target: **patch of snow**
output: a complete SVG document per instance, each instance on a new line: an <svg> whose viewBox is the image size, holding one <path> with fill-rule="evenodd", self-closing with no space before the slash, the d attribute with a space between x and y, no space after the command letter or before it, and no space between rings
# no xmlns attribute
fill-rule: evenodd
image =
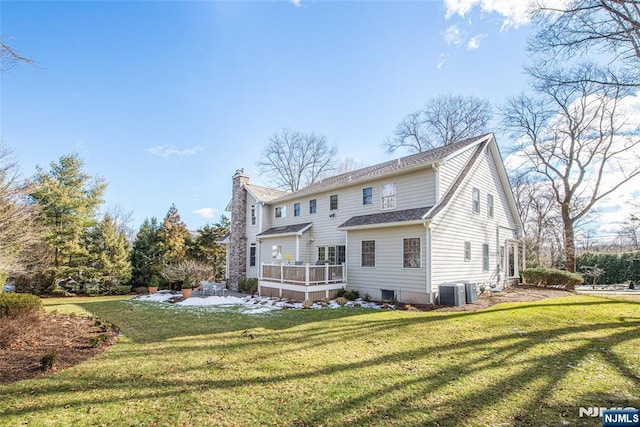
<svg viewBox="0 0 640 427"><path fill-rule="evenodd" d="M207 307L213 309L231 310L248 314L258 314L270 312L275 310L290 309L298 310L303 308L303 304L298 302L292 302L275 298L262 297L258 296L253 297L249 296L244 297L232 296L210 296L206 297L191 297L171 305L183 307ZM181 295L173 292L164 290L150 295L142 295L133 299L138 301L168 303ZM379 309L388 308L394 309L394 305L383 305L373 302L368 302L361 299L347 302L344 307L355 307ZM316 302L309 309L320 309L324 308L335 309L342 307L334 299L326 303Z"/></svg>

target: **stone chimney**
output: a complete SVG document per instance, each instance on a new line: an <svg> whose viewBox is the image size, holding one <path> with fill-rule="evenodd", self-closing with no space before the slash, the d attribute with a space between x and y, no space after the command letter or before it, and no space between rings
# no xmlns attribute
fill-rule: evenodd
<svg viewBox="0 0 640 427"><path fill-rule="evenodd" d="M233 185L232 190L231 213L230 235L228 248L229 252L229 263L228 267L229 287L237 291L238 281L246 278L247 254L247 239L246 235L247 223L247 191L244 185L249 182L249 177L244 174L244 169L238 169L232 178Z"/></svg>

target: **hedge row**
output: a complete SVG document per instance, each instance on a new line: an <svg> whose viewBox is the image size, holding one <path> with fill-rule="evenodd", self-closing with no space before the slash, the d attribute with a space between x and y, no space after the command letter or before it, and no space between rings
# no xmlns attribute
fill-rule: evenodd
<svg viewBox="0 0 640 427"><path fill-rule="evenodd" d="M0 318L14 317L21 315L39 314L43 309L43 304L39 297L29 294L4 293L0 293Z"/></svg>
<svg viewBox="0 0 640 427"><path fill-rule="evenodd" d="M530 268L521 272L522 275L526 283L541 286L559 286L563 287L567 290L574 290L576 286L581 285L584 281L583 277L578 274L569 272L562 270L543 268Z"/></svg>
<svg viewBox="0 0 640 427"><path fill-rule="evenodd" d="M582 267L598 267L604 270L603 274L598 280L598 284L613 284L626 283L627 281L640 282L640 251L621 254L601 253L586 253L582 254L576 258L577 270L580 273Z"/></svg>

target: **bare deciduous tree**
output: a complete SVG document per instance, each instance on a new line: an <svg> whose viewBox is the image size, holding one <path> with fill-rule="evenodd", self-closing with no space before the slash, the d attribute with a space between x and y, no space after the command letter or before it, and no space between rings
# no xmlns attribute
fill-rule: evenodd
<svg viewBox="0 0 640 427"><path fill-rule="evenodd" d="M334 170L337 148L329 146L326 137L312 133L306 133L285 129L269 137L269 143L263 153L263 159L257 163L261 173L265 175L275 187L291 191L295 191L317 181L326 173Z"/></svg>
<svg viewBox="0 0 640 427"><path fill-rule="evenodd" d="M615 85L603 87L592 82L584 81L569 85L542 85L540 95L536 97L522 95L511 99L504 111L504 125L519 138L521 155L525 157L533 171L548 181L561 215L563 227L564 249L567 270L575 272L575 226L588 215L599 201L616 191L620 186L640 175L640 126L625 110L625 98L621 97L621 88Z"/></svg>
<svg viewBox="0 0 640 427"><path fill-rule="evenodd" d="M28 265L37 260L31 259L31 255L37 252L39 254L38 258L43 262L46 257L42 258L37 248L42 242L42 237L39 232L39 227L36 220L37 207L28 203L27 195L32 186L30 182L20 179L17 163L12 159L12 151L0 143L0 276L4 273L24 273Z"/></svg>
<svg viewBox="0 0 640 427"><path fill-rule="evenodd" d="M528 48L536 55L536 65L529 69L532 75L550 77L558 84L590 78L596 83L608 85L617 84L634 87L640 87L640 4L637 0L571 0L558 7L550 7L543 1L535 2L532 8L534 20L539 28L536 34L530 39ZM567 61L576 60L580 62L584 57L599 58L603 74L589 76L576 73L580 68L567 67ZM557 64L563 63L564 72L558 72ZM617 77L615 81L605 78L614 73Z"/></svg>
<svg viewBox="0 0 640 427"><path fill-rule="evenodd" d="M33 60L27 57L23 56L17 52L8 45L1 40L2 36L0 36L0 72L5 72L21 63L24 64L33 65L34 64Z"/></svg>
<svg viewBox="0 0 640 427"><path fill-rule="evenodd" d="M531 262L532 266L544 266L553 267L554 260L552 255L555 251L552 246L558 241L563 240L556 238L562 235L562 229L554 197L546 181L534 180L528 169L517 169L509 176L521 219L523 223L526 238L527 260Z"/></svg>
<svg viewBox="0 0 640 427"><path fill-rule="evenodd" d="M488 123L492 115L492 109L489 101L470 96L443 95L427 101L423 109L415 111L409 114L397 125L392 137L387 139L384 145L387 153L393 153L400 148L412 153L417 153L441 146L448 145L486 132Z"/></svg>

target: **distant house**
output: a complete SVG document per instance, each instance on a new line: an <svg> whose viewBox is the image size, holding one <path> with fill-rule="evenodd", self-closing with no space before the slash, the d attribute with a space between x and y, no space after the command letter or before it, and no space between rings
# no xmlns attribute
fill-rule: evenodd
<svg viewBox="0 0 640 427"><path fill-rule="evenodd" d="M232 285L246 277L258 277L260 294L300 300L333 297L340 288L354 289L374 300L396 300L409 303L429 303L435 301L439 284L466 280L500 287L519 274L519 250L522 226L504 166L493 133L328 178L295 192L284 192L251 184L242 169L233 176L232 200L228 208L231 213L231 227L228 242L228 278Z"/></svg>

